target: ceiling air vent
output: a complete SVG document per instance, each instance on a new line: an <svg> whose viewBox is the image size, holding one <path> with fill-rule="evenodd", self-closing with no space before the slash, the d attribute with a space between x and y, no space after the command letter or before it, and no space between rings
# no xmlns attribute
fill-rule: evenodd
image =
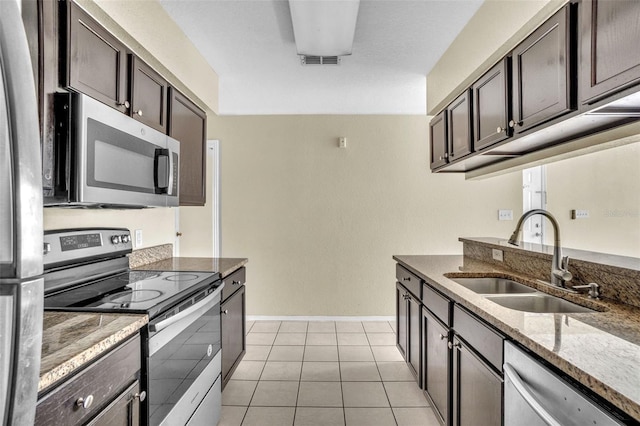
<svg viewBox="0 0 640 426"><path fill-rule="evenodd" d="M337 56L313 56L301 55L301 65L340 65L341 59Z"/></svg>

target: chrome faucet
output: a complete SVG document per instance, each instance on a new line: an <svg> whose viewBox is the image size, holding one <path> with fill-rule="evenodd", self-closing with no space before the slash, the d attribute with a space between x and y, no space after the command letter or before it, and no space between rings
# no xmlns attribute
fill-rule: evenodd
<svg viewBox="0 0 640 426"><path fill-rule="evenodd" d="M548 211L541 209L534 209L523 214L520 218L513 233L508 241L512 245L518 245L518 237L524 222L530 217L534 215L541 215L547 217L553 226L554 232L554 248L552 261L550 283L559 287L565 287L565 283L569 281L573 278L572 274L567 270L569 260L568 256L563 257L560 242L560 235L559 226L555 218Z"/></svg>

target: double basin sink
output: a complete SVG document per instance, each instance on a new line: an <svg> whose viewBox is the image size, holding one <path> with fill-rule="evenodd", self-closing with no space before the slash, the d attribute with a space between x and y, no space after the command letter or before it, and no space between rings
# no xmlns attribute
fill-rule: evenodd
<svg viewBox="0 0 640 426"><path fill-rule="evenodd" d="M487 299L497 304L510 309L527 312L540 313L593 313L597 311L542 292L528 286L509 279L493 277L487 277L475 278L463 277L461 278L449 278L453 281L481 295Z"/></svg>

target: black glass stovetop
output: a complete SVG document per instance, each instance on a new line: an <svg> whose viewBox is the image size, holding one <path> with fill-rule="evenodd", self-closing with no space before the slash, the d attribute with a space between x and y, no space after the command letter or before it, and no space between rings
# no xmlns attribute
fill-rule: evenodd
<svg viewBox="0 0 640 426"><path fill-rule="evenodd" d="M44 302L45 308L72 310L91 311L146 313L151 318L176 304L198 291L212 285L218 278L218 273L186 272L134 271L128 271L99 280L71 288L46 296Z"/></svg>

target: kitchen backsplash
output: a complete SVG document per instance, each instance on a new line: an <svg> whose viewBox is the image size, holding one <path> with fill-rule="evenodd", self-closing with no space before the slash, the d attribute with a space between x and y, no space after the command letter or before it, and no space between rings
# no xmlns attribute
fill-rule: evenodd
<svg viewBox="0 0 640 426"><path fill-rule="evenodd" d="M602 297L618 301L635 306L640 308L640 259L634 258L567 249L563 249L563 255L570 255L569 271L574 275L570 285L588 284L592 282L599 283ZM466 258L477 260L524 275L549 282L553 247L536 244L529 244L524 248L508 245L506 241L495 238L459 238L463 243L463 253ZM503 261L493 259L493 249L503 251Z"/></svg>
<svg viewBox="0 0 640 426"><path fill-rule="evenodd" d="M133 251L129 256L129 264L130 268L138 267L161 260L173 257L173 244L163 244L156 246Z"/></svg>

